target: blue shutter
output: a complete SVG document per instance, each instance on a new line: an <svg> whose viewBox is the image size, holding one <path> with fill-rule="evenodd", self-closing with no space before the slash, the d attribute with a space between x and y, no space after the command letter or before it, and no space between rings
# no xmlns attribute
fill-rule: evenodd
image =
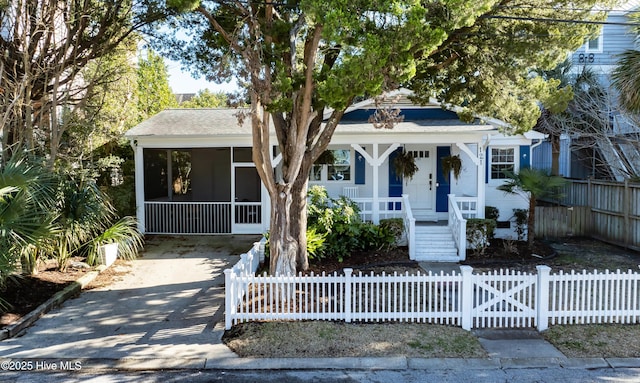
<svg viewBox="0 0 640 383"><path fill-rule="evenodd" d="M402 196L403 188L403 181L402 177L398 177L395 171L394 160L399 154L403 152L403 147L399 147L393 152L389 155L388 160L389 179L388 192L389 197L398 197ZM395 204L389 201L388 206L388 210L401 210L401 204L399 203Z"/></svg>
<svg viewBox="0 0 640 383"><path fill-rule="evenodd" d="M489 169L490 155L490 151L489 147L486 148L485 161L485 183L488 183L489 179Z"/></svg>
<svg viewBox="0 0 640 383"><path fill-rule="evenodd" d="M355 185L364 185L365 183L366 166L366 161L363 155L355 151Z"/></svg>
<svg viewBox="0 0 640 383"><path fill-rule="evenodd" d="M520 148L520 169L529 168L531 167L531 158L530 154L531 150L529 145L521 145Z"/></svg>
<svg viewBox="0 0 640 383"><path fill-rule="evenodd" d="M448 195L450 192L450 182L449 178L444 175L442 168L442 158L447 157L451 155L451 150L449 146L438 146L437 149L436 174L437 181L436 194L436 212L448 212Z"/></svg>

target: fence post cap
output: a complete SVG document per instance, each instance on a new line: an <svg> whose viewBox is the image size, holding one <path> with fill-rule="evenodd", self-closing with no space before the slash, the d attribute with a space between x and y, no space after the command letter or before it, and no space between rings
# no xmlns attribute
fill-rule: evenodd
<svg viewBox="0 0 640 383"><path fill-rule="evenodd" d="M536 268L539 272L550 272L551 268L549 266L545 265L537 265Z"/></svg>
<svg viewBox="0 0 640 383"><path fill-rule="evenodd" d="M225 269L224 272L225 275L231 274L233 271L232 269Z"/></svg>
<svg viewBox="0 0 640 383"><path fill-rule="evenodd" d="M470 273L473 271L473 267L472 267L468 265L461 265L460 268L461 272L465 272Z"/></svg>

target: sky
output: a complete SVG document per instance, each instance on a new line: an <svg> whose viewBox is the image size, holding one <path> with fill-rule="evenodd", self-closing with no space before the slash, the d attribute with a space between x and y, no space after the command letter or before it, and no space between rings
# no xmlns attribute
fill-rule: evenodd
<svg viewBox="0 0 640 383"><path fill-rule="evenodd" d="M165 58L165 64L167 65L169 77L169 84L173 92L177 94L184 93L195 93L206 88L213 92L222 92L226 93L238 90L238 88L235 82L229 83L217 84L213 82L209 82L204 79L195 79L191 77L190 73L181 71L179 62L172 61Z"/></svg>

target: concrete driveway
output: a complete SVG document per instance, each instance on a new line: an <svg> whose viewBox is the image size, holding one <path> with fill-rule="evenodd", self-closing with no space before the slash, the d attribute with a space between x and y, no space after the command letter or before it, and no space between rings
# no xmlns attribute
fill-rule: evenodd
<svg viewBox="0 0 640 383"><path fill-rule="evenodd" d="M254 236L190 236L186 237L150 236L147 241L142 257L132 262L132 271L111 285L83 292L79 297L69 300L40 319L21 336L0 342L0 358L100 359L155 358L179 360L236 357L220 341L222 330L214 330L216 323L223 322L224 286L224 270L237 262L241 253L249 250L258 237Z"/></svg>

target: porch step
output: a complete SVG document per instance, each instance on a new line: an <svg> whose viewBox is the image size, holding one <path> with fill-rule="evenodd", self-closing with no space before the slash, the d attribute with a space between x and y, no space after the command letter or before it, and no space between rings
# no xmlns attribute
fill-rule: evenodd
<svg viewBox="0 0 640 383"><path fill-rule="evenodd" d="M438 217L436 213L435 213L433 209L420 209L412 208L412 214L414 218L418 221L431 222L436 222L438 221Z"/></svg>
<svg viewBox="0 0 640 383"><path fill-rule="evenodd" d="M416 245L415 256L417 261L455 262L459 260L453 234L448 226L416 226L415 235L415 241Z"/></svg>

